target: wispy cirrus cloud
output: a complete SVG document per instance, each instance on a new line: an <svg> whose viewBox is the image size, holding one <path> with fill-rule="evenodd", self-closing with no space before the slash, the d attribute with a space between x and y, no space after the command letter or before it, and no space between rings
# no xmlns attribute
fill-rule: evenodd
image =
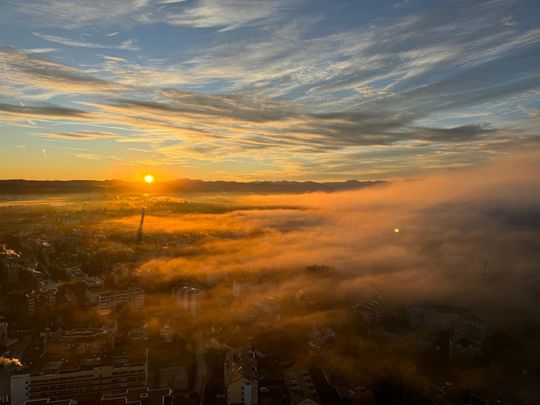
<svg viewBox="0 0 540 405"><path fill-rule="evenodd" d="M135 46L133 40L127 40L118 45L108 44L102 44L93 42L81 41L54 35L50 35L41 33L34 32L33 35L44 40L55 43L67 46L74 47L88 48L109 49L125 50L132 51L137 51L141 49Z"/></svg>
<svg viewBox="0 0 540 405"><path fill-rule="evenodd" d="M128 24L142 19L146 12L150 11L150 6L156 2L149 0L95 0L91 1L79 0L29 0L24 2L9 0L2 5L6 9L5 16L13 14L17 17L23 16L27 17L32 25L39 26L59 26L67 28L76 28L95 24L105 26L122 23Z"/></svg>
<svg viewBox="0 0 540 405"><path fill-rule="evenodd" d="M497 66L497 59L521 50L534 57L530 49L540 43L540 33L536 28L520 32L500 29L496 13L506 12L505 4L501 2L480 2L473 4L461 2L459 6L444 6L437 10L413 14L389 24L381 24L362 29L341 31L323 35L314 35L315 29L302 18L288 21L279 28L262 35L217 44L192 60L194 79L218 82L225 80L233 84L234 89L272 96L303 96L312 101L345 102L350 104L355 97L349 93L357 88L370 87L374 90L400 92L435 82L434 77L449 77L462 70L483 64L483 69L490 64ZM523 69L530 69L529 65L523 65Z"/></svg>
<svg viewBox="0 0 540 405"><path fill-rule="evenodd" d="M294 2L282 0L197 0L193 1L179 0L170 1L156 0L97 0L89 2L80 0L30 0L23 2L10 1L5 5L8 11L18 16L23 15L29 17L34 26L62 26L68 28L77 28L91 25L106 26L131 26L135 24L154 23L161 22L174 25L183 25L199 28L217 27L222 31L226 31L275 20L278 15L292 7ZM110 34L117 34L116 30Z"/></svg>
<svg viewBox="0 0 540 405"><path fill-rule="evenodd" d="M4 118L11 115L15 119L20 119L24 117L30 116L34 118L53 119L83 119L87 113L81 110L52 105L34 106L0 104L0 115L4 115Z"/></svg>
<svg viewBox="0 0 540 405"><path fill-rule="evenodd" d="M192 75L183 68L176 66L169 66L159 61L148 61L145 63L136 62L116 56L108 55L102 55L103 62L100 67L100 72L104 73L113 78L115 82L128 86L140 86L145 84L149 84L155 87L186 85L192 84Z"/></svg>
<svg viewBox="0 0 540 405"><path fill-rule="evenodd" d="M42 133L36 134L40 137L55 139L80 140L90 140L113 139L117 139L121 137L116 134L112 133L100 132L74 132L72 133Z"/></svg>
<svg viewBox="0 0 540 405"><path fill-rule="evenodd" d="M69 152L68 155L78 159L93 161L97 161L109 159L110 160L120 160L115 156L113 156L105 154L89 153L81 152Z"/></svg>
<svg viewBox="0 0 540 405"><path fill-rule="evenodd" d="M54 52L58 50L57 48L28 48L30 49L25 49L22 51L28 54L42 54Z"/></svg>
<svg viewBox="0 0 540 405"><path fill-rule="evenodd" d="M200 28L218 27L222 31L227 31L271 20L279 17L282 12L290 8L297 0L293 1L277 0L254 0L247 2L240 0L198 0L188 7L184 7L177 11L169 9L165 16L165 21L170 24L185 25Z"/></svg>
<svg viewBox="0 0 540 405"><path fill-rule="evenodd" d="M501 24L505 26L515 26L516 24L515 20L514 20L513 16L509 16L502 18L500 21Z"/></svg>
<svg viewBox="0 0 540 405"><path fill-rule="evenodd" d="M20 96L24 96L26 90L37 90L76 94L86 94L105 93L122 89L123 86L95 76L73 67L29 54L11 47L0 47L0 58L3 62L0 66L0 78L3 83L8 84L15 88Z"/></svg>

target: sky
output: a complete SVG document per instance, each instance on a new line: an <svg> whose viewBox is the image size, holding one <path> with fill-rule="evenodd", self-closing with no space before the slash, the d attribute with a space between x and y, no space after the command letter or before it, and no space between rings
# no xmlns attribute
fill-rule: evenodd
<svg viewBox="0 0 540 405"><path fill-rule="evenodd" d="M154 173L158 179L189 178L239 180L362 180L407 178L448 169L459 169L486 164L523 150L538 149L540 114L540 4L533 0L442 1L402 0L92 0L1 0L0 5L0 178L57 179L138 179L145 173Z"/></svg>

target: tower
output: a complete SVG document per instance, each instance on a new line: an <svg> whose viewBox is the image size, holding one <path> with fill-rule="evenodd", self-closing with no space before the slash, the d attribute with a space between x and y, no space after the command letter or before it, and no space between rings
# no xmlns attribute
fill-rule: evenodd
<svg viewBox="0 0 540 405"><path fill-rule="evenodd" d="M143 233L143 229L145 214L145 207L143 207L141 211L141 215L140 222L138 230L137 238L137 242L140 243L142 240Z"/></svg>

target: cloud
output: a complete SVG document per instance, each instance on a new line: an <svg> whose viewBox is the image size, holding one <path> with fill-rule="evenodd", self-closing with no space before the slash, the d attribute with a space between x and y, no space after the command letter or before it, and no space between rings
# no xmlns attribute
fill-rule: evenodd
<svg viewBox="0 0 540 405"><path fill-rule="evenodd" d="M93 48L116 49L121 50L138 51L141 49L133 45L133 40L125 40L122 44L118 45L109 45L90 42L82 41L75 40L58 36L39 33L33 33L33 35L50 42L57 43L63 45L72 47Z"/></svg>
<svg viewBox="0 0 540 405"><path fill-rule="evenodd" d="M99 133L95 132L80 132L76 133L41 133L37 136L48 138L57 139L80 140L85 140L108 139L116 139L121 137L117 134L111 133L107 133L103 132Z"/></svg>
<svg viewBox="0 0 540 405"><path fill-rule="evenodd" d="M411 4L411 0L400 0L398 3L394 4L394 7L398 8L405 7Z"/></svg>
<svg viewBox="0 0 540 405"><path fill-rule="evenodd" d="M246 94L216 95L152 87L142 89L136 84L97 80L79 70L43 60L34 61L26 55L9 50L8 55L19 62L13 64L20 81L31 83L58 79L52 75L59 73L62 81L72 79L74 88L88 86L95 92L101 89L103 96L112 91L139 97L110 98L100 102L80 102L86 109L82 110L57 106L18 106L2 104L0 110L10 121L24 124L30 115L43 121L82 120L90 124L130 129L130 135L117 139L123 142L146 143L152 151L162 156L154 162L144 160L143 164L191 164L189 159L206 160L211 157L217 162L241 157L248 151L256 151L250 158L257 159L257 153L264 151L265 160L272 159L271 167L282 166L273 173L267 171L266 176L310 176L324 167L329 179L357 177L379 178L385 175L392 161L390 149L382 150L377 160L354 159L357 147L379 148L392 146L416 157L402 173L410 173L415 167L434 168L450 165L467 165L473 162L471 151L476 151L476 158L503 145L504 133L487 122L455 126L419 125L418 121L425 119L431 111L422 111L422 105L417 102L431 92L439 95L442 105L449 103L439 94L450 84L437 83L411 92L406 96L409 102L407 111L391 111L399 106L399 95L383 95L370 103L345 112L312 112L306 104L294 101L283 101ZM453 154L429 149L434 144L440 149L459 143L468 143L469 151L456 155L461 150L455 146ZM48 136L82 139L90 135L70 133L47 132ZM303 154L303 159L287 161L282 158L285 151L290 154ZM452 88L456 95L467 85L466 76L462 76L463 83ZM529 142L526 136L512 137L512 143ZM412 144L424 145L423 154L410 148ZM340 162L333 164L330 155L340 152ZM117 58L107 58L108 63L125 63ZM437 110L437 102L428 102L430 110ZM471 150L471 142L483 142ZM467 98L460 95L457 99L463 104ZM439 163L426 164L428 158ZM405 169L402 164L393 170ZM47 87L55 88L54 84L47 83ZM508 91L515 92L511 85Z"/></svg>
<svg viewBox="0 0 540 405"><path fill-rule="evenodd" d="M6 15L24 16L28 18L30 23L36 26L61 26L67 28L76 28L91 25L105 26L131 23L143 19L150 10L149 6L156 2L148 0L94 0L90 2L82 0L29 0L24 2L10 2L6 5L7 9Z"/></svg>
<svg viewBox="0 0 540 405"><path fill-rule="evenodd" d="M385 100L377 100L372 104L383 108L399 110L412 109L419 111L431 112L441 110L449 110L455 108L472 106L492 102L528 91L528 90L540 88L540 75L529 70L538 60L537 52L540 48L540 30L535 35L535 45L527 49L516 50L511 54L501 57L494 61L488 61L446 78L420 87L405 91L400 94ZM495 78L505 76L505 80L499 81Z"/></svg>
<svg viewBox="0 0 540 405"><path fill-rule="evenodd" d="M35 118L39 117L44 118L58 119L62 118L73 119L83 119L86 113L81 110L50 105L40 106L27 106L4 104L0 103L0 115L3 115L19 117L31 116Z"/></svg>
<svg viewBox="0 0 540 405"><path fill-rule="evenodd" d="M101 120L122 118L116 124L137 126L141 128L153 128L159 132L162 139L180 137L185 141L198 142L192 145L176 144L162 145L159 150L169 156L184 154L189 146L192 153L197 153L198 143L202 154L222 155L228 149L231 154L236 150L240 153L250 149L270 152L283 150L324 154L357 146L372 146L395 145L414 141L447 143L472 141L477 138L489 142L489 135L496 135L496 129L483 125L474 125L446 128L419 127L413 124L420 116L405 113L373 114L368 112L326 113L315 114L295 109L294 105L255 98L235 96L216 96L174 91L168 91L160 98L168 102L151 102L128 99L120 99L111 104L91 104L93 108L99 108ZM222 143L225 138L234 136L235 143ZM160 137L154 136L154 142L159 142Z"/></svg>
<svg viewBox="0 0 540 405"><path fill-rule="evenodd" d="M190 79L182 69L176 66L165 66L161 63L151 60L144 63L137 63L120 57L108 55L103 55L104 62L100 69L102 73L113 77L116 82L128 86L134 86L149 85L155 87L186 85L190 85Z"/></svg>
<svg viewBox="0 0 540 405"><path fill-rule="evenodd" d="M264 151L266 158L281 159L283 153L302 153L306 155L299 163L299 173L308 176L324 167L329 178L351 178L351 171L360 171L371 178L379 177L388 170L385 166L378 165L378 175L367 175L363 164L374 165L379 161L392 167L391 151L382 149L380 159L358 160L349 149L357 147L400 148L410 154L424 154L424 158L417 158L403 174L424 162L424 168L437 167L425 164L429 155L436 156L442 167L455 157L449 153L437 155L427 147L436 144L440 150L452 144L468 144L469 150L472 142L483 142L476 152L489 149L491 144L499 144L504 138L502 131L487 124L470 125L442 128L426 126L419 126L415 123L421 116L409 113L379 113L359 112L313 113L303 111L293 104L245 96L208 95L170 90L159 91L161 102L126 99L111 100L107 103L82 103L88 110L77 110L51 106L43 107L23 107L0 105L0 111L11 112L12 120L25 120L30 114L49 121L84 119L89 125L93 123L106 126L136 129L128 136L118 137L113 134L99 132L67 133L47 132L42 136L66 139L116 139L120 142L146 143L150 150L160 155L155 164L173 164L191 159L207 159L211 157L217 161L245 154L247 150ZM344 151L336 163L331 162L332 154ZM407 147L416 144L423 145L425 150L419 151ZM514 143L527 142L527 137L514 137ZM463 154L464 158L457 164L466 165L469 154ZM282 169L275 174L284 176ZM454 146L454 153L460 149Z"/></svg>
<svg viewBox="0 0 540 405"><path fill-rule="evenodd" d="M514 20L513 16L509 16L502 18L500 21L501 24L505 26L515 26L516 24L515 20Z"/></svg>
<svg viewBox="0 0 540 405"><path fill-rule="evenodd" d="M484 125L466 125L464 126L449 128L416 128L419 134L421 134L420 139L428 141L441 141L446 143L453 142L464 142L472 140L476 138L486 138L486 136L493 135L496 131L495 129Z"/></svg>
<svg viewBox="0 0 540 405"><path fill-rule="evenodd" d="M28 54L10 47L0 47L0 57L3 63L3 68L0 72L0 77L2 82L14 87L19 95L24 96L25 86L31 87L32 90L51 91L58 93L74 93L78 94L83 93L87 94L104 93L123 88L122 86L94 76L84 72L79 69Z"/></svg>
<svg viewBox="0 0 540 405"><path fill-rule="evenodd" d="M184 25L200 28L217 27L221 27L221 31L227 31L263 22L275 17L283 11L291 8L291 2L280 0L254 0L247 2L239 0L197 0L193 6L183 9L178 12L171 11L167 14L166 21L171 24Z"/></svg>
<svg viewBox="0 0 540 405"><path fill-rule="evenodd" d="M57 48L32 48L28 49L25 49L22 51L28 54L41 54L54 52L58 50Z"/></svg>
<svg viewBox="0 0 540 405"><path fill-rule="evenodd" d="M98 0L90 2L78 0L30 0L23 3L13 3L8 5L8 12L17 16L24 16L30 19L31 23L36 26L62 26L68 28L77 28L93 25L108 27L129 26L134 24L163 22L176 25L186 25L199 28L212 27L217 27L224 31L270 21L274 19L283 11L291 8L291 2L282 0L253 0L248 2L239 0L197 0L193 2L188 2L184 0L168 1L156 0ZM117 31L107 34L114 37Z"/></svg>
<svg viewBox="0 0 540 405"><path fill-rule="evenodd" d="M68 155L76 158L85 160L94 161L105 160L103 159L119 160L117 157L109 155L104 154L88 153L76 152L78 153L68 153Z"/></svg>
<svg viewBox="0 0 540 405"><path fill-rule="evenodd" d="M223 41L192 60L194 79L200 76L217 81L226 80L234 84L235 88L276 96L305 94L306 101L332 104L356 100L354 95L338 93L332 96L333 92L369 87L379 91L404 91L434 82L433 78L451 76L458 71L480 64L497 66L497 58L526 48L531 56L538 53L529 49L540 42L537 29L519 32L511 31L502 32L496 27L497 15L507 10L502 2L478 2L474 3L458 2L459 3L440 7L435 10L407 14L400 19L359 29L338 31L323 35L313 28L319 24L302 24L302 19L292 19L272 30L235 41ZM468 87L472 93L480 86L474 84ZM505 72L498 71L495 77L503 77Z"/></svg>

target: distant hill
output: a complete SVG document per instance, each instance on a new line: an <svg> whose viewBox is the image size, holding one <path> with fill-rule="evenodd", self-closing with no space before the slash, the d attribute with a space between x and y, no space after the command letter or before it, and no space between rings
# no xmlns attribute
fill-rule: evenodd
<svg viewBox="0 0 540 405"><path fill-rule="evenodd" d="M350 180L342 182L319 182L307 181L303 182L291 181L260 181L246 182L224 181L207 181L187 179L182 179L155 183L150 186L140 183L117 180L96 181L92 180L52 181L24 180L15 179L11 180L0 180L0 194L39 194L92 193L97 192L112 193L135 192L145 191L169 193L259 193L263 194L272 193L299 193L321 191L328 192L359 189L384 183L384 181L364 181Z"/></svg>

